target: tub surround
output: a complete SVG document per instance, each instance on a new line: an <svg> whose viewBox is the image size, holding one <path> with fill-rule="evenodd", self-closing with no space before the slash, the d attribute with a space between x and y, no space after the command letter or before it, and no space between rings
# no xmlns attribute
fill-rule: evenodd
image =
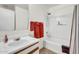
<svg viewBox="0 0 79 59"><path fill-rule="evenodd" d="M44 40L45 44L44 43L45 47L57 53L64 53L62 51L62 47L63 45L69 47L70 47L71 31L73 29L71 28L73 23L72 22L74 10L74 5L59 5L55 7L52 7L47 11L52 14L50 15L48 15L48 27L46 40L45 41ZM65 25L60 25L63 24Z"/></svg>

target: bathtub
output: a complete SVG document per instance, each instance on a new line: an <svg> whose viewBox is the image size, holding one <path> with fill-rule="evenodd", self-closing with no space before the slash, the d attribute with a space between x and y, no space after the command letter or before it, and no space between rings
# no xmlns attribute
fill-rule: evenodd
<svg viewBox="0 0 79 59"><path fill-rule="evenodd" d="M45 39L44 42L44 47L56 53L62 53L62 47L61 49L62 43L63 42L59 40L61 39L53 38L49 38L49 37Z"/></svg>

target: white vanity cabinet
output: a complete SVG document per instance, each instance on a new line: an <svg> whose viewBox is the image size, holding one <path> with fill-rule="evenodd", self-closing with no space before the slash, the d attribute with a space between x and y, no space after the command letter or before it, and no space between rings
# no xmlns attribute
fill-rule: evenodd
<svg viewBox="0 0 79 59"><path fill-rule="evenodd" d="M39 54L39 42L35 42L37 43L34 43L30 45L29 46L22 49L16 52L15 54Z"/></svg>

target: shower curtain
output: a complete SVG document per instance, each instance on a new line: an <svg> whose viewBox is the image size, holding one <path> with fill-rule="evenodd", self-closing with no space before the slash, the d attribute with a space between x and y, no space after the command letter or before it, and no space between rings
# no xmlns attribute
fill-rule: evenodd
<svg viewBox="0 0 79 59"><path fill-rule="evenodd" d="M72 31L71 32L70 45L70 54L78 54L78 19L77 10L77 6L75 6L73 14L72 29L71 28Z"/></svg>

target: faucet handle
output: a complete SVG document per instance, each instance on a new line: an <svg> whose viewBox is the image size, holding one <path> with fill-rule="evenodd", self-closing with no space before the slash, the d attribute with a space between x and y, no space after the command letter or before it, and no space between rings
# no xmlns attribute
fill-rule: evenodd
<svg viewBox="0 0 79 59"><path fill-rule="evenodd" d="M4 40L4 43L7 43L8 42L8 38L6 34Z"/></svg>

